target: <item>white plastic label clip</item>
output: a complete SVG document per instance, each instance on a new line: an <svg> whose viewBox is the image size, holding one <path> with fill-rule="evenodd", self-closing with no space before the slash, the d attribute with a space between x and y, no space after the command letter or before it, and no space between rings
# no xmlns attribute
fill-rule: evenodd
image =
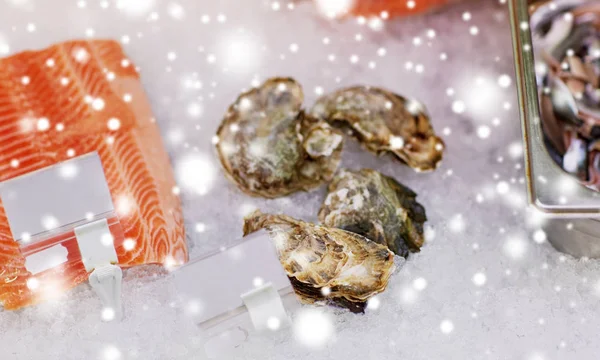
<svg viewBox="0 0 600 360"><path fill-rule="evenodd" d="M106 320L121 318L121 287L122 271L116 265L118 261L113 238L108 223L110 222L116 236L122 236L122 230L115 212L110 192L99 155L94 152L35 171L20 176L0 183L0 196L10 227L13 238L18 242L25 261L26 269L34 276L44 273L43 279L50 279L63 276L62 265L68 266L77 261L80 253L86 272L91 272L90 283L101 299L105 308L101 315ZM74 250L76 244L79 249L79 254Z"/></svg>
<svg viewBox="0 0 600 360"><path fill-rule="evenodd" d="M122 319L121 289L122 283L122 270L116 264L118 260L111 233L106 218L74 228L74 231L82 257L82 261L87 271L91 273L89 280L92 287L102 301L104 308L102 315L103 319L107 321Z"/></svg>
<svg viewBox="0 0 600 360"><path fill-rule="evenodd" d="M255 330L260 331L270 330L274 331L290 325L291 321L285 310L282 300L278 292L270 282L244 294L241 297L248 311Z"/></svg>
<svg viewBox="0 0 600 360"><path fill-rule="evenodd" d="M225 359L233 357L229 353L237 351L238 347L253 333L266 330L273 331L283 329L292 322L287 314L299 305L290 282L279 260L276 250L268 233L263 230L243 238L233 246L201 259L194 260L176 271L174 283L186 317L198 324L205 339L204 347L209 358Z"/></svg>
<svg viewBox="0 0 600 360"><path fill-rule="evenodd" d="M121 288L122 286L122 270L117 265L106 265L96 269L91 274L89 278L90 284L101 300L104 306L102 314L103 320L107 321L116 320L120 320L122 316Z"/></svg>

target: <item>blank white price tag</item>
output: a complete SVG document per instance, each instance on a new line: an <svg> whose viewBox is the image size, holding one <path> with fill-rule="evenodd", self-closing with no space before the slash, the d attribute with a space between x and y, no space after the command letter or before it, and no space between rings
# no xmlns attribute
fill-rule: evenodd
<svg viewBox="0 0 600 360"><path fill-rule="evenodd" d="M88 218L111 212L114 208L99 154L94 152L39 170L0 183L0 197L6 213L14 240L20 240L76 223L85 223Z"/></svg>
<svg viewBox="0 0 600 360"><path fill-rule="evenodd" d="M282 267L275 249L268 234L262 231L244 238L236 245L207 257L193 261L182 267L175 272L175 283L179 294L189 314L197 324L202 324L217 317L245 306L241 296L267 283L271 283L275 290L288 292L291 287L290 281Z"/></svg>
<svg viewBox="0 0 600 360"><path fill-rule="evenodd" d="M244 342L249 334L258 331L277 330L289 324L288 311L299 305L290 282L279 260L275 247L266 231L260 231L242 239L234 246L204 258L192 261L174 272L174 281L179 298L182 303L184 316L190 318L199 326L205 337L207 354L212 358L220 358Z"/></svg>

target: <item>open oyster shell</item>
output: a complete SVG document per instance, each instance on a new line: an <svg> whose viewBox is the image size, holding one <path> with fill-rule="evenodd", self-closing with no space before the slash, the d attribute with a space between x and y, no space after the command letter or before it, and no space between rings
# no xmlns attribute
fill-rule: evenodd
<svg viewBox="0 0 600 360"><path fill-rule="evenodd" d="M424 243L423 224L427 220L424 207L416 201L417 194L410 189L391 178L371 169L364 169L357 171L341 169L335 176L328 188L329 192L319 212L319 220L326 226L339 228L362 235L373 241L386 246L396 254L405 257L409 254L409 250L419 250Z"/></svg>
<svg viewBox="0 0 600 360"><path fill-rule="evenodd" d="M245 218L244 229L245 235L265 228L274 240L281 262L293 284L295 291L305 303L328 302L347 308L353 312L363 312L368 299L378 293L383 292L394 269L393 254L384 246L371 241L360 235L339 229L315 225L283 215L270 215L257 211Z"/></svg>
<svg viewBox="0 0 600 360"><path fill-rule="evenodd" d="M434 170L441 161L444 148L444 142L435 135L424 106L415 100L410 100L381 88L362 86L357 86L339 90L321 97L315 104L310 112L312 116L328 121L332 125L349 128L357 139L370 151L377 154L391 152L408 165L418 171L425 171Z"/></svg>
<svg viewBox="0 0 600 360"><path fill-rule="evenodd" d="M273 78L268 80L261 86L244 93L230 106L217 132L218 141L216 145L218 155L227 176L231 180L244 192L250 195L274 198L302 190L310 190L331 179L340 161L343 139L342 135L326 123L309 116L302 111L303 94L301 86L292 78Z"/></svg>

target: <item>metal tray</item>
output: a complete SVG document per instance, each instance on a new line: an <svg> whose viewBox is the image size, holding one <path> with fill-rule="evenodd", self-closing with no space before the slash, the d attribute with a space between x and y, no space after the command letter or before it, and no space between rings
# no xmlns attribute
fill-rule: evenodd
<svg viewBox="0 0 600 360"><path fill-rule="evenodd" d="M509 4L518 93L525 154L525 164L529 202L538 210L545 214L548 218L544 226L549 241L559 250L577 257L600 257L600 193L587 188L579 183L557 165L550 156L544 144L540 118L538 91L536 80L534 52L531 30L545 11L549 11L550 2L535 2L536 9L531 16L529 12L531 3L523 0L510 0ZM553 6L571 6L591 2L583 0L565 0L561 1L552 1Z"/></svg>

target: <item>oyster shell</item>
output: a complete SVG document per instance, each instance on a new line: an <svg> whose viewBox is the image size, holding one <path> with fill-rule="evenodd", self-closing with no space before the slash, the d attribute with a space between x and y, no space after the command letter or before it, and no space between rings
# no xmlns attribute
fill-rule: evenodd
<svg viewBox="0 0 600 360"><path fill-rule="evenodd" d="M329 192L319 212L319 219L324 225L338 228L360 234L375 242L386 246L396 254L405 257L409 254L409 250L419 250L424 243L423 224L427 220L424 207L416 201L417 194L392 178L370 169L364 169L357 171L343 169L338 172L329 186Z"/></svg>
<svg viewBox="0 0 600 360"><path fill-rule="evenodd" d="M310 112L312 116L325 120L336 126L349 128L366 149L376 154L391 152L408 165L418 171L434 170L441 161L444 147L443 141L435 135L424 106L415 100L410 100L381 88L362 86L357 86L339 90L321 97L315 104Z"/></svg>
<svg viewBox="0 0 600 360"><path fill-rule="evenodd" d="M301 86L292 78L271 78L259 87L241 94L229 108L217 132L218 141L216 145L219 158L227 176L233 182L244 192L250 195L274 198L302 190L306 191L318 187L321 183L331 180L340 161L343 139L342 135L326 123L309 116L302 111L303 94Z"/></svg>
<svg viewBox="0 0 600 360"><path fill-rule="evenodd" d="M269 232L275 243L280 260L301 300L307 303L328 302L347 308L353 312L363 312L367 301L372 296L385 290L389 279L394 269L393 255L386 247L371 241L360 235L339 229L320 226L295 219L288 216L264 214L257 211L246 217L244 225L244 235L251 233L264 228Z"/></svg>

